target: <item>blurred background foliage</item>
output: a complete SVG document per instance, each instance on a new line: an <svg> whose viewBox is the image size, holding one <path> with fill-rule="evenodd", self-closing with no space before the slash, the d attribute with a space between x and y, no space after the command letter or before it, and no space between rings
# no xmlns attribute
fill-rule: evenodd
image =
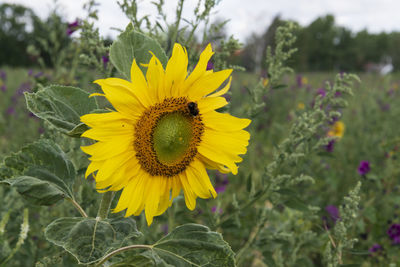
<svg viewBox="0 0 400 267"><path fill-rule="evenodd" d="M308 25L301 25L296 31L297 39L295 46L302 52L295 54L288 65L301 72L314 71L367 71L374 70L374 64L392 64L395 71L400 69L400 32L393 32L369 33L366 29L356 33L347 28L336 25L334 16L326 15L316 19ZM44 19L39 18L31 9L21 5L2 3L0 7L0 48L2 52L0 56L0 66L4 65L16 67L25 67L37 65L38 57L29 52L28 47L33 46L37 48L47 67L54 67L56 63L51 61L48 49L44 49L46 38L48 43L54 43L54 39L58 38L58 47L53 48L57 54L63 47L67 47L70 43L72 38L70 34L65 34L68 30L68 22L57 11L57 7ZM262 34L258 35L254 33L246 39L241 48L230 60L236 64L244 67L249 71L260 71L266 67L264 61L266 48L270 46L274 49L274 39L276 28L284 23L278 14ZM137 29L146 29L145 25L151 22L146 17L141 20L134 18L137 14L137 7L130 5L129 1L123 1L119 4L134 24ZM210 42L217 42L228 38L224 28L225 21L218 19L214 21L208 21L215 31L207 37ZM162 39L170 39L169 43L163 46L166 50L170 51L174 36L161 36L161 32L174 32L164 29L160 24L147 28L146 32L160 41ZM186 46L188 42L199 41L197 36L193 35L192 28L186 27L182 40ZM197 17L188 24L194 27L197 20L210 15L198 12ZM112 39L108 37L103 41L108 45L112 43ZM169 25L172 27L180 25Z"/></svg>

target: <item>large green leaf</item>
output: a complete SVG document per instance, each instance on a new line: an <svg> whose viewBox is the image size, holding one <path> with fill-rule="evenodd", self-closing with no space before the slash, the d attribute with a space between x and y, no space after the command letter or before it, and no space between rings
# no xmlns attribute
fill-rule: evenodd
<svg viewBox="0 0 400 267"><path fill-rule="evenodd" d="M3 171L0 172L0 178L1 182L6 183L16 188L18 192L28 199L32 203L40 205L51 205L64 198L73 198L71 189L75 178L76 172L72 163L58 145L50 140L43 139L25 147L20 151L9 156L4 159Z"/></svg>
<svg viewBox="0 0 400 267"><path fill-rule="evenodd" d="M132 24L129 24L124 32L119 35L112 45L110 49L110 59L113 64L117 69L126 79L130 80L130 72L133 59L135 59L137 63L142 69L142 72L146 70L139 64L143 63L146 64L150 61L152 54L148 51L151 51L160 61L165 67L168 60L164 51L161 47L157 41L145 35L134 30Z"/></svg>
<svg viewBox="0 0 400 267"><path fill-rule="evenodd" d="M225 242L219 233L210 231L208 227L196 224L188 224L177 227L173 231L153 245L152 249L141 254L125 259L112 266L172 266L176 267L197 266L217 267L222 266L226 267L235 266L234 254L228 243Z"/></svg>
<svg viewBox="0 0 400 267"><path fill-rule="evenodd" d="M72 217L70 218L59 218L46 227L45 232L46 239L57 245L62 247L73 255L77 259L80 264L90 264L95 262L111 251L120 247L127 239L139 237L142 234L137 230L136 223L132 218L118 218L102 220L95 218Z"/></svg>
<svg viewBox="0 0 400 267"><path fill-rule="evenodd" d="M95 98L89 98L89 93L79 88L67 86L55 85L51 85L44 88L35 93L25 93L26 100L28 109L38 117L46 120L64 133L78 138L84 131L88 129L80 120L80 116L87 114L98 108Z"/></svg>

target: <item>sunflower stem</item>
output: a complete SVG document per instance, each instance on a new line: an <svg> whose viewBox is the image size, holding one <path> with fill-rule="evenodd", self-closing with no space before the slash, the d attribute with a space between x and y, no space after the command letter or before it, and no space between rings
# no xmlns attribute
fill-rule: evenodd
<svg viewBox="0 0 400 267"><path fill-rule="evenodd" d="M113 199L115 192L111 191L108 191L104 193L102 198L101 201L97 216L98 217L101 219L106 219L108 215L110 209L111 203Z"/></svg>

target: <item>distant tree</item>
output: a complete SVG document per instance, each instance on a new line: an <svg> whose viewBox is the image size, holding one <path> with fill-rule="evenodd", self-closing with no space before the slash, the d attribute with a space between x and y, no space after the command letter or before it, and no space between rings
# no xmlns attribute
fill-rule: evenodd
<svg viewBox="0 0 400 267"><path fill-rule="evenodd" d="M392 65L393 63L394 70L399 71L400 69L400 50L399 52L400 44L400 32L394 32L390 34L389 43L389 49L388 47L389 54L392 60Z"/></svg>
<svg viewBox="0 0 400 267"><path fill-rule="evenodd" d="M280 17L280 15L276 15L264 33L260 36L253 34L246 40L246 44L244 48L243 47L242 58L244 67L248 70L257 72L258 74L262 68L265 68L265 62L266 50L268 46L271 46L273 52L275 45L274 41L275 39L275 33L278 26L283 25L284 21Z"/></svg>
<svg viewBox="0 0 400 267"><path fill-rule="evenodd" d="M27 46L32 41L33 22L37 17L32 10L21 5L9 4L0 4L0 11L0 65L6 65L15 66L28 65L32 63L26 51Z"/></svg>
<svg viewBox="0 0 400 267"><path fill-rule="evenodd" d="M334 68L335 56L335 42L337 42L337 29L334 23L334 17L331 15L326 15L328 16L318 18L307 27L305 33L304 38L306 38L307 50L311 52L308 55L308 66L311 71L324 70L330 70ZM300 53L303 51L299 47Z"/></svg>

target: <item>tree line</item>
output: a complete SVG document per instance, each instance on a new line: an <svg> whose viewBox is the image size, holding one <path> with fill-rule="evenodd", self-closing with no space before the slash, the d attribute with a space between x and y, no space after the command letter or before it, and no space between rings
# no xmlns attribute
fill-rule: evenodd
<svg viewBox="0 0 400 267"><path fill-rule="evenodd" d="M318 18L306 26L302 26L298 25L297 36L297 40L294 46L298 48L298 52L293 57L289 65L299 71L364 71L369 70L372 66L380 64L392 64L395 71L400 69L400 32L380 33L371 33L366 30L354 32L345 27L336 25L334 16L330 15L326 15ZM264 62L266 47L269 46L274 47L274 36L276 28L285 22L277 15L263 34L259 35L254 34L246 40L246 41L239 60L249 71L257 71L265 68L265 62Z"/></svg>

